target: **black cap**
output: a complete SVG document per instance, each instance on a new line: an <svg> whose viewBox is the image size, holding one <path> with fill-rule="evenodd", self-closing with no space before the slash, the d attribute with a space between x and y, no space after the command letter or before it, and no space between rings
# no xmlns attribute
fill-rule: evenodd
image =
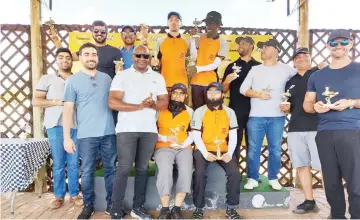
<svg viewBox="0 0 360 220"><path fill-rule="evenodd" d="M172 11L172 12L169 13L167 17L168 19L169 20L172 15L174 15L178 17L178 19L182 21L181 15L177 12Z"/></svg>
<svg viewBox="0 0 360 220"><path fill-rule="evenodd" d="M292 59L295 59L296 56L300 54L310 54L309 50L307 49L309 48L299 48L297 49L296 49L293 55Z"/></svg>
<svg viewBox="0 0 360 220"><path fill-rule="evenodd" d="M269 39L268 41L264 42L259 42L257 43L257 47L262 49L265 44L265 46L269 46L273 47L278 50L279 54L281 51L281 45L274 39Z"/></svg>
<svg viewBox="0 0 360 220"><path fill-rule="evenodd" d="M207 87L206 91L207 91L212 87L216 87L219 91L224 92L224 89L221 83L217 82L214 82L210 83Z"/></svg>
<svg viewBox="0 0 360 220"><path fill-rule="evenodd" d="M203 22L208 23L213 23L217 24L222 25L222 16L219 12L213 11L212 11L208 13L205 19L202 20Z"/></svg>
<svg viewBox="0 0 360 220"><path fill-rule="evenodd" d="M345 29L338 29L333 31L332 31L329 36L327 42L328 44L331 41L336 40L334 39L340 38L351 39L351 35L349 31Z"/></svg>
<svg viewBox="0 0 360 220"><path fill-rule="evenodd" d="M128 28L131 29L132 32L136 33L136 32L135 28L129 25L124 26L121 30L121 32L125 32L123 31Z"/></svg>
<svg viewBox="0 0 360 220"><path fill-rule="evenodd" d="M184 84L180 83L178 83L174 84L171 88L171 92L177 89L181 89L184 93L187 93L187 88Z"/></svg>
<svg viewBox="0 0 360 220"><path fill-rule="evenodd" d="M247 36L243 37L239 36L241 37L237 37L235 40L235 41L238 45L242 39L243 40L249 43L254 45L255 42L254 41L251 37Z"/></svg>

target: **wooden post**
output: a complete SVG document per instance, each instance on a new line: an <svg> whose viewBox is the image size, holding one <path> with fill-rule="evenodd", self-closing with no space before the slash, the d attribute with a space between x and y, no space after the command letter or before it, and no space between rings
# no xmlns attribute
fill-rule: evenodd
<svg viewBox="0 0 360 220"><path fill-rule="evenodd" d="M32 70L31 68L32 82L32 94L34 94L36 86L39 80L43 73L42 45L41 36L41 32L40 25L41 27L40 18L40 12L41 4L40 0L31 0L31 64ZM34 138L39 138L44 137L42 126L42 108L37 107L33 107L33 130ZM41 192L46 191L46 170L44 167L39 170L37 177L35 181L35 191L40 194Z"/></svg>

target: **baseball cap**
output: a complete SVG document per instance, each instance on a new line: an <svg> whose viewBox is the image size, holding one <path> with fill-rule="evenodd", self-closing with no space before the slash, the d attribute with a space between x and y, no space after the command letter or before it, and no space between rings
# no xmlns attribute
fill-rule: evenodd
<svg viewBox="0 0 360 220"><path fill-rule="evenodd" d="M222 16L219 12L215 11L211 11L207 14L206 18L202 20L203 22L208 23L213 23L217 24L222 25Z"/></svg>
<svg viewBox="0 0 360 220"><path fill-rule="evenodd" d="M295 59L296 56L300 54L310 54L309 50L307 49L309 48L305 48L301 47L301 48L296 49L293 55L292 59Z"/></svg>
<svg viewBox="0 0 360 220"><path fill-rule="evenodd" d="M236 38L235 41L238 45L242 39L243 40L251 44L254 44L254 40L250 37L248 36L242 37L240 36Z"/></svg>
<svg viewBox="0 0 360 220"><path fill-rule="evenodd" d="M211 87L215 87L222 92L224 92L224 90L222 84L218 82L214 82L210 83L207 87L206 91L210 89Z"/></svg>
<svg viewBox="0 0 360 220"><path fill-rule="evenodd" d="M328 44L331 41L336 40L334 39L340 38L351 39L351 35L349 31L345 29L338 29L333 31L332 31L329 36L327 42Z"/></svg>
<svg viewBox="0 0 360 220"><path fill-rule="evenodd" d="M177 12L175 12L173 11L169 13L167 17L168 21L172 15L174 15L178 17L178 19L182 21L181 15Z"/></svg>
<svg viewBox="0 0 360 220"><path fill-rule="evenodd" d="M136 32L135 28L129 25L124 26L121 30L121 32L125 32L123 31L128 28L132 30L132 32L135 32L136 34Z"/></svg>
<svg viewBox="0 0 360 220"><path fill-rule="evenodd" d="M278 43L279 42L273 39L269 39L268 41L264 42L259 42L257 43L257 47L262 49L264 45L265 46L269 46L273 47L278 50L279 54L281 51L281 45Z"/></svg>
<svg viewBox="0 0 360 220"><path fill-rule="evenodd" d="M187 89L185 85L181 83L178 83L174 84L171 88L171 92L177 89L181 89L184 93L187 93Z"/></svg>

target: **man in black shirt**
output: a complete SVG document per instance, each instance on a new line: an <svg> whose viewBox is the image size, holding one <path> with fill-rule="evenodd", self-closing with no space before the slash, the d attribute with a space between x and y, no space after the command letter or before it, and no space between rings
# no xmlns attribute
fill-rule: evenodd
<svg viewBox="0 0 360 220"><path fill-rule="evenodd" d="M254 40L250 37L239 37L234 40L238 45L238 50L240 57L234 62L228 65L226 69L222 80L222 84L224 88L224 92L230 91L230 102L229 107L234 110L238 121L238 127L239 125L238 134L237 145L234 154L237 158L237 162L239 163L240 153L240 146L241 146L244 129L245 129L245 135L246 145L248 146L246 125L249 117L250 109L250 98L240 94L239 90L241 85L245 79L248 73L254 65L255 66L261 64L261 63L255 60L251 55L254 48ZM234 64L242 69L237 74L234 69Z"/></svg>
<svg viewBox="0 0 360 220"><path fill-rule="evenodd" d="M293 211L293 213L300 214L311 212L318 212L319 210L313 198L312 185L312 177L311 168L321 170L321 166L315 140L318 120L316 114L306 113L303 108L304 97L307 90L307 82L312 73L318 70L318 67L311 68L311 58L307 48L297 48L293 57L293 61L298 71L299 72L287 82L285 90L290 92L291 96L288 102L292 104L282 103L281 108L285 113L290 111L291 117L289 124L287 142L288 140L289 153L293 167L297 169L297 173L305 195L305 201L296 207Z"/></svg>

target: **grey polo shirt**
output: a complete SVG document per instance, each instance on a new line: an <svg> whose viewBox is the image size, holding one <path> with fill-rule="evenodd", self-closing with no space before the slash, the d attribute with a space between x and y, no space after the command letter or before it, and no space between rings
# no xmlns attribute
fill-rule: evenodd
<svg viewBox="0 0 360 220"><path fill-rule="evenodd" d="M108 106L108 96L112 80L108 74L97 71L94 77L93 77L81 71L69 77L66 82L63 102L71 102L75 103L78 123L78 129L77 138L79 139L91 137L101 137L106 135L110 135L115 133L114 123L112 113Z"/></svg>
<svg viewBox="0 0 360 220"><path fill-rule="evenodd" d="M48 73L50 74L43 75L36 86L36 91L46 92L46 99L51 100L52 100L56 99L63 100L63 98L65 83L64 79L60 77L61 76L57 73ZM62 113L63 107L61 106L55 106L46 108L45 107L44 120L43 126L47 129L52 128L56 126L62 126ZM73 119L73 124L72 128L76 128L77 126L76 118L76 114L74 114Z"/></svg>

